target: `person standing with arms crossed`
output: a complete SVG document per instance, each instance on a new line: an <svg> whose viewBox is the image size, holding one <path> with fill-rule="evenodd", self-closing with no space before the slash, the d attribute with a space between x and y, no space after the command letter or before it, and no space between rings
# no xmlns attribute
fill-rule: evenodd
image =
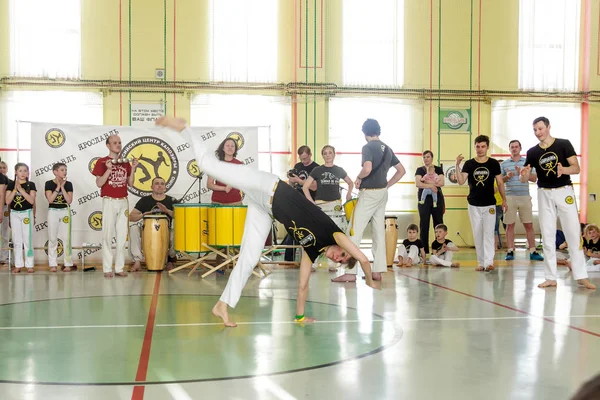
<svg viewBox="0 0 600 400"><path fill-rule="evenodd" d="M113 278L112 266L113 262L112 245L112 236L116 231L115 274L120 277L126 277L127 273L123 271L125 260L125 248L129 223L129 214L127 186L134 186L134 172L138 164L138 160L134 159L131 165L127 162L116 164L113 160L117 159L122 149L121 138L117 135L111 135L106 140L106 145L109 151L109 155L98 159L94 167L92 174L96 176L96 184L101 190L103 208L102 213L102 250L103 270L105 278Z"/></svg>
<svg viewBox="0 0 600 400"><path fill-rule="evenodd" d="M369 223L372 222L372 233L373 237L372 248L374 259L372 276L373 280L381 280L381 273L387 271L385 233L385 212L388 196L388 188L398 182L406 172L391 148L380 140L381 129L379 123L373 119L368 119L363 123L362 130L367 143L362 149L362 168L355 181L355 187L360 191L349 232L353 231L353 235L349 237L355 245L359 248L364 231ZM356 280L357 269L355 267L348 270L342 275L332 280L334 282L352 282ZM387 177L388 171L392 166L396 169L395 173L388 182Z"/></svg>
<svg viewBox="0 0 600 400"><path fill-rule="evenodd" d="M588 289L597 289L588 278L583 250L580 245L580 226L574 191L570 176L580 172L580 168L575 150L569 140L555 138L550 135L551 126L548 117L538 117L533 122L534 134L540 143L528 150L524 167L520 172L520 181L524 183L529 181L533 168L537 171L539 223L542 233L545 270L545 281L537 286L541 288L557 287L557 265L555 244L556 232L556 219L559 218L567 241L573 275L578 284Z"/></svg>
<svg viewBox="0 0 600 400"><path fill-rule="evenodd" d="M494 246L494 228L496 220L496 200L494 194L494 181L496 181L502 200L502 209L506 213L506 199L499 161L487 156L489 145L489 137L485 135L478 135L474 141L476 157L466 161L461 171L460 164L464 158L461 153L457 156L456 163L457 179L460 186L467 182L469 186L468 203L468 211L474 238L478 264L475 271L491 271L495 269L494 262L495 251Z"/></svg>
<svg viewBox="0 0 600 400"><path fill-rule="evenodd" d="M53 167L54 179L45 182L45 196L49 203L48 218L48 259L50 268L50 272L57 272L58 264L58 241L59 237L63 241L64 264L64 272L70 272L73 265L72 259L71 228L72 224L71 220L72 216L70 207L73 197L73 187L72 182L67 181L67 166L63 163L56 163Z"/></svg>

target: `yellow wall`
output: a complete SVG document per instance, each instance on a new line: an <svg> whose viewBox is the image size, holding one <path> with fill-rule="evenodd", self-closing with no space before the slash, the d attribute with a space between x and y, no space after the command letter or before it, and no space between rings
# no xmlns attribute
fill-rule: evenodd
<svg viewBox="0 0 600 400"><path fill-rule="evenodd" d="M519 0L443 0L424 0L405 0L405 87L416 89L446 89L517 90ZM166 11L164 0L82 0L82 74L84 79L118 79L138 81L154 80L155 69L166 67L167 80L208 81L208 0L166 0ZM327 82L341 84L341 37L342 27L341 14L342 0L279 0L279 82ZM437 138L437 107L472 107L472 135L491 133L491 104L465 100L423 102L424 115L423 148L431 148L440 159L453 160L458 153L470 154L472 137L467 135ZM328 99L320 96L299 96L293 106L298 119L292 130L297 133L297 145L306 143L318 149L327 142L328 120ZM129 101L167 101L167 112L189 118L190 94L153 94L106 92L104 100L104 124L129 124ZM471 241L470 226L464 210L466 188L447 188L449 210L446 217L452 233L459 229ZM592 4L590 75L590 90L600 89L600 76L597 72L599 0L590 0ZM0 77L9 75L8 0L0 0ZM590 135L600 130L600 107L593 103L590 108ZM600 222L600 214L594 202L588 206L589 221ZM600 194L600 182L591 178L588 191ZM589 154L596 154L600 148L596 141L590 139ZM599 170L600 161L597 157L589 160L590 170ZM369 20L356 29L368 29ZM412 170L403 180L412 180ZM315 44L318 50L316 60L313 51ZM308 69L299 67L298 63L308 65ZM308 20L303 14L308 6ZM318 22L315 30L314 17Z"/></svg>

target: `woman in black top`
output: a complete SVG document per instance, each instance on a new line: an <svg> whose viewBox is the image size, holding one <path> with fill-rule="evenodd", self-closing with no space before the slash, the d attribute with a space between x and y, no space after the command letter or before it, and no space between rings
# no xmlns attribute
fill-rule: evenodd
<svg viewBox="0 0 600 400"><path fill-rule="evenodd" d="M423 189L429 188L438 187L438 196L437 207L433 207L433 199L428 195L423 205L418 203L418 209L420 220L420 235L421 241L424 245L425 249L425 253L429 253L429 240L430 218L432 218L434 227L443 223L443 216L445 208L444 196L441 189L444 185L444 173L441 167L435 165L435 171L439 178L438 183L434 184L421 182L421 180L427 173L427 167L433 164L433 154L429 149L423 152L423 159L424 165L416 169L415 176L415 182L418 189L417 199L420 200Z"/></svg>

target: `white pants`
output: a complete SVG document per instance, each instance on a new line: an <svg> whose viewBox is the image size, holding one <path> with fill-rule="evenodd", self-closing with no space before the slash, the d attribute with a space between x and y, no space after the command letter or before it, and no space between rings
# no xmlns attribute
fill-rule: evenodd
<svg viewBox="0 0 600 400"><path fill-rule="evenodd" d="M496 217L496 206L494 205L480 207L476 206L468 205L468 212L472 228L473 236L476 250L478 266L485 267L493 265L495 252L494 245L494 232Z"/></svg>
<svg viewBox="0 0 600 400"><path fill-rule="evenodd" d="M385 233L385 210L388 197L388 192L386 188L382 189L373 189L361 190L354 211L353 224L348 227L348 234L353 227L354 236L350 236L351 241L359 248L365 230L370 221L372 225L372 251L374 258L372 272L387 272ZM348 274L356 274L359 263L355 263L354 267L345 271Z"/></svg>
<svg viewBox="0 0 600 400"><path fill-rule="evenodd" d="M243 165L228 163L220 161L215 157L214 152L209 151L204 145L200 137L196 137L189 127L182 131L182 135L192 147L198 167L206 174L217 180L233 187L245 193L248 207L239 257L220 300L235 308L242 290L259 260L272 224L271 198L276 185L279 179L276 175L250 168Z"/></svg>
<svg viewBox="0 0 600 400"><path fill-rule="evenodd" d="M129 229L129 251L132 258L135 262L142 262L144 259L142 244L143 219L138 221L130 224ZM173 236L173 229L169 229L169 246L168 253L169 257L175 257L174 245Z"/></svg>
<svg viewBox="0 0 600 400"><path fill-rule="evenodd" d="M58 238L63 242L64 266L73 267L72 256L71 231L71 222L70 208L48 208L48 263L50 267L58 267L57 258Z"/></svg>
<svg viewBox="0 0 600 400"><path fill-rule="evenodd" d="M119 273L123 271L125 259L125 251L128 228L128 199L116 199L108 197L103 197L102 201L103 205L102 222L102 252L103 272L106 273L112 272L113 255L112 252L112 239L116 232L115 268L115 272Z"/></svg>
<svg viewBox="0 0 600 400"><path fill-rule="evenodd" d="M419 249L417 246L413 245L409 246L408 252L404 244L400 244L398 247L397 252L398 252L398 256L403 258L405 263L407 261L407 257L411 259L412 260L411 264L419 264L420 262Z"/></svg>
<svg viewBox="0 0 600 400"><path fill-rule="evenodd" d="M557 216L560 220L563 232L567 243L574 280L584 279L588 277L585 263L584 254L581 246L580 223L573 189L570 185L556 189L546 189L538 188L538 197L539 221L542 234L543 244L545 275L545 280L557 280L556 248L555 247Z"/></svg>
<svg viewBox="0 0 600 400"><path fill-rule="evenodd" d="M8 262L9 256L9 252L8 248L10 239L10 223L9 210L7 205L4 205L3 211L4 215L3 221L0 226L1 247L0 248L0 262ZM6 248L6 250L3 249Z"/></svg>
<svg viewBox="0 0 600 400"><path fill-rule="evenodd" d="M451 251L446 251L445 253L439 256L435 255L431 255L430 258L430 263L433 265L442 265L447 267L451 267L452 263L453 253L455 252ZM455 247L455 243L450 243L446 246L449 247Z"/></svg>
<svg viewBox="0 0 600 400"><path fill-rule="evenodd" d="M12 231L13 231L14 259L14 264L16 268L20 268L24 267L30 268L34 268L34 254L32 246L32 228L34 223L32 210L19 211L11 210L10 215ZM25 262L23 258L23 248L25 252Z"/></svg>

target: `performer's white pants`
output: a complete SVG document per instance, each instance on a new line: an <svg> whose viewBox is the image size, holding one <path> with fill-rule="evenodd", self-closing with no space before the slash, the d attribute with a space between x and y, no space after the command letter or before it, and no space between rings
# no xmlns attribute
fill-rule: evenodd
<svg viewBox="0 0 600 400"><path fill-rule="evenodd" d="M242 290L260 259L264 245L272 224L271 198L279 178L275 175L240 165L220 161L215 157L214 152L209 151L200 137L196 137L189 127L182 131L183 136L192 147L198 167L206 174L217 180L233 187L245 193L248 207L240 253L236 266L232 271L228 282L220 300L235 308Z"/></svg>
<svg viewBox="0 0 600 400"><path fill-rule="evenodd" d="M32 237L33 217L32 210L19 211L11 210L10 215L12 231L13 231L14 259L14 264L16 268L20 268L24 267L30 268L34 268L34 257ZM25 261L23 258L23 248L25 252Z"/></svg>
<svg viewBox="0 0 600 400"><path fill-rule="evenodd" d="M472 231L476 250L478 266L485 267L493 265L495 252L494 247L494 230L496 218L496 209L495 205L481 207L477 206L468 205L468 212L472 228Z"/></svg>
<svg viewBox="0 0 600 400"><path fill-rule="evenodd" d="M116 232L115 268L115 272L119 273L123 271L125 259L125 251L128 229L128 219L129 211L127 198L118 199L107 197L103 197L102 232L102 249L103 271L105 273L112 272L113 255L112 252L112 239Z"/></svg>
<svg viewBox="0 0 600 400"><path fill-rule="evenodd" d="M385 233L385 210L388 197L388 192L386 188L382 189L371 189L361 190L354 210L353 223L349 224L348 232L353 228L354 235L350 237L351 241L360 249L360 243L365 229L370 221L372 225L372 251L374 258L372 272L387 272ZM345 271L348 274L356 274L359 263L355 263L354 267Z"/></svg>
<svg viewBox="0 0 600 400"><path fill-rule="evenodd" d="M73 267L72 257L71 236L71 221L70 208L48 208L48 265L51 267L58 267L57 258L58 238L63 242L64 266Z"/></svg>
<svg viewBox="0 0 600 400"><path fill-rule="evenodd" d="M555 189L548 189L538 188L538 205L539 221L542 234L545 271L545 280L557 280L556 250L555 245L556 236L557 216L560 220L563 232L567 243L574 280L584 279L588 277L584 255L581 245L580 224L573 188L570 185Z"/></svg>
<svg viewBox="0 0 600 400"><path fill-rule="evenodd" d="M136 222L130 223L129 228L129 251L132 258L135 262L142 262L144 259L142 244L143 219ZM169 246L168 253L169 257L175 257L174 243L173 236L173 229L169 229Z"/></svg>
<svg viewBox="0 0 600 400"><path fill-rule="evenodd" d="M413 245L409 246L408 252L404 244L400 244L398 247L397 252L398 250L398 256L403 257L404 262L406 263L407 259L407 257L411 259L411 264L419 264L420 262L419 249L417 246Z"/></svg>
<svg viewBox="0 0 600 400"><path fill-rule="evenodd" d="M431 255L430 258L430 263L434 265L442 265L447 267L451 267L452 263L453 253L455 252L451 251L446 251L445 253L439 256L435 255ZM450 243L446 246L449 247L455 247L455 243Z"/></svg>
<svg viewBox="0 0 600 400"><path fill-rule="evenodd" d="M5 204L3 210L4 216L3 220L0 226L1 247L0 248L0 262L7 262L9 258L9 252L8 248L10 239L10 225L9 208ZM3 249L6 248L6 250Z"/></svg>

